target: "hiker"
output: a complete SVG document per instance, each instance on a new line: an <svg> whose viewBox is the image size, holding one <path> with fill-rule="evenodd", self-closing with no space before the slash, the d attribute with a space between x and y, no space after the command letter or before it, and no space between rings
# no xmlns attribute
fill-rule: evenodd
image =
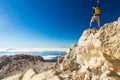
<svg viewBox="0 0 120 80"><path fill-rule="evenodd" d="M90 28L92 28L92 23L95 21L97 21L98 25L98 28L100 28L100 4L99 0L97 0L97 2L98 6L94 5L93 6L93 15L90 22Z"/></svg>

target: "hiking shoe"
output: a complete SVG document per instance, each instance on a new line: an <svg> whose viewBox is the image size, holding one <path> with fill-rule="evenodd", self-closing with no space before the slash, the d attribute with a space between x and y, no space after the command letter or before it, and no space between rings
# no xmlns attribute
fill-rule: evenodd
<svg viewBox="0 0 120 80"><path fill-rule="evenodd" d="M98 29L100 29L100 27L95 28Z"/></svg>

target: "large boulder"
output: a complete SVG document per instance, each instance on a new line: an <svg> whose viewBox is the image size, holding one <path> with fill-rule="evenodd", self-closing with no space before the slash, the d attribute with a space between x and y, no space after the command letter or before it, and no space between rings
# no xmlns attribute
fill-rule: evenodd
<svg viewBox="0 0 120 80"><path fill-rule="evenodd" d="M33 69L29 69L24 75L22 80L31 80L31 78L35 75L36 75L35 71Z"/></svg>
<svg viewBox="0 0 120 80"><path fill-rule="evenodd" d="M38 74L32 77L31 80L61 80L60 77L59 78L56 74L55 76L55 72L52 70L48 70L50 71L47 71L43 73Z"/></svg>
<svg viewBox="0 0 120 80"><path fill-rule="evenodd" d="M22 80L22 74L17 74L12 76L11 76L4 79L0 79L3 80Z"/></svg>

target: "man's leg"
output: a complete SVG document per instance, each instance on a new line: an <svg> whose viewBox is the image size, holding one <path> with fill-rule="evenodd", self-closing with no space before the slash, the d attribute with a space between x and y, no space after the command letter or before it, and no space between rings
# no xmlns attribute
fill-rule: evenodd
<svg viewBox="0 0 120 80"><path fill-rule="evenodd" d="M92 23L93 23L95 19L94 20L94 15L91 19L90 24L90 28L92 28Z"/></svg>
<svg viewBox="0 0 120 80"><path fill-rule="evenodd" d="M90 20L90 28L92 28L92 22Z"/></svg>
<svg viewBox="0 0 120 80"><path fill-rule="evenodd" d="M98 26L100 29L100 19L98 22Z"/></svg>
<svg viewBox="0 0 120 80"><path fill-rule="evenodd" d="M98 15L97 20L98 26L100 29L101 24L100 26L100 17Z"/></svg>

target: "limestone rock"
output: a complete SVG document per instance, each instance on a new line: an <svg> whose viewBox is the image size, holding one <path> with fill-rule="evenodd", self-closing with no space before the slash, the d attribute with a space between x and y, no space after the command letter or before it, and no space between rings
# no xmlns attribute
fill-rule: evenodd
<svg viewBox="0 0 120 80"><path fill-rule="evenodd" d="M112 70L113 73L116 74L120 72L120 19L117 20L119 21L115 21L112 23L108 23L106 24L98 30L96 29L89 29L84 31L78 42L78 45L74 47L73 44L70 49L67 53L63 62L62 64L61 62L61 68L64 70L68 70L72 71L79 70L75 74L71 73L72 77L73 80L120 80L120 74L118 75L109 75L109 73L105 73L110 70L110 74ZM75 66L75 64L78 64L77 68L76 68L72 70L70 69ZM71 67L69 68L69 67L66 66L70 66ZM73 65L71 66L69 65Z"/></svg>
<svg viewBox="0 0 120 80"><path fill-rule="evenodd" d="M57 63L58 65L63 62L64 57L58 57L57 59Z"/></svg>
<svg viewBox="0 0 120 80"><path fill-rule="evenodd" d="M77 47L77 44L72 44L71 47L71 49L73 49Z"/></svg>
<svg viewBox="0 0 120 80"><path fill-rule="evenodd" d="M33 77L31 80L62 80L56 75L54 74L56 73L51 70L40 74L38 74L34 76Z"/></svg>
<svg viewBox="0 0 120 80"><path fill-rule="evenodd" d="M32 70L34 69L30 69L24 74L26 75L24 75L22 80L31 80L31 78L35 75L36 75L35 71Z"/></svg>
<svg viewBox="0 0 120 80"><path fill-rule="evenodd" d="M24 75L20 74L15 75L1 80L61 80L61 78L57 75L56 75L55 71L51 70L43 72L43 73L36 74L34 70L33 69L29 69ZM22 78L22 76L23 76L23 77Z"/></svg>
<svg viewBox="0 0 120 80"><path fill-rule="evenodd" d="M1 80L22 80L22 74L16 74L16 75L3 79Z"/></svg>

